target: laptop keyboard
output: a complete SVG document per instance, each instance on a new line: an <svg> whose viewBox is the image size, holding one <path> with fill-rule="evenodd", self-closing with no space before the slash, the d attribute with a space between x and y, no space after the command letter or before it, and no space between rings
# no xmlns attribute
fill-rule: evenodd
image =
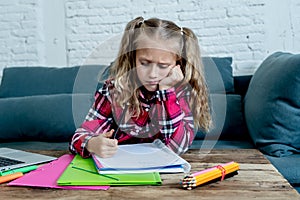
<svg viewBox="0 0 300 200"><path fill-rule="evenodd" d="M24 162L17 160L15 160L3 157L0 157L0 167L8 166L18 164L24 163Z"/></svg>

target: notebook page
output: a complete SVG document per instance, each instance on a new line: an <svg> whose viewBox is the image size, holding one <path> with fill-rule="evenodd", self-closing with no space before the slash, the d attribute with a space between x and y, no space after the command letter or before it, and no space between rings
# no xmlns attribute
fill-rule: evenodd
<svg viewBox="0 0 300 200"><path fill-rule="evenodd" d="M118 150L116 154L112 157L108 158L101 158L97 156L94 156L94 159L96 159L102 164L102 168L120 170L128 170L157 169L172 166L180 166L182 172L182 167L185 173L190 170L190 164L172 151L159 140L156 140L152 143L147 143L124 145L120 145ZM101 165L100 168L101 171Z"/></svg>

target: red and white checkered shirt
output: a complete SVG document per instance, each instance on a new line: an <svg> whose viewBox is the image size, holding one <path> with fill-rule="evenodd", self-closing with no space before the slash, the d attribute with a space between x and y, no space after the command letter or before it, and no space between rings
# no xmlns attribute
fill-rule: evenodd
<svg viewBox="0 0 300 200"><path fill-rule="evenodd" d="M193 116L188 103L190 96L189 86L180 86L177 88L171 88L167 90L157 90L150 99L146 99L144 95L146 90L140 92L139 100L143 109L143 111L139 117L132 117L128 120L125 121L124 117L126 109L120 107L115 105L112 100L112 96L111 92L113 87L113 81L106 81L102 88L96 91L94 104L88 113L83 123L75 132L71 141L70 146L71 152L80 154L83 157L89 157L91 153L85 148L89 139L112 129L117 130L114 137L118 140L118 144L125 144L151 142L158 138L162 141L172 150L177 154L181 154L187 151L194 138L194 129Z"/></svg>

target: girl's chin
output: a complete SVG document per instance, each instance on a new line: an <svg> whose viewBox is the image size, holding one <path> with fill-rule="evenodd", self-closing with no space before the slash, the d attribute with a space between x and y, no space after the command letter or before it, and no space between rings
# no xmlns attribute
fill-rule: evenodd
<svg viewBox="0 0 300 200"><path fill-rule="evenodd" d="M153 92L157 90L158 86L157 83L156 85L144 85L144 86L148 91Z"/></svg>

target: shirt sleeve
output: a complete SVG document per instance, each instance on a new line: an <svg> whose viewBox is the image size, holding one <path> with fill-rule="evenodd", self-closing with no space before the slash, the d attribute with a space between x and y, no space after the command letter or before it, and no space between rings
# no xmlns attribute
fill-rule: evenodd
<svg viewBox="0 0 300 200"><path fill-rule="evenodd" d="M99 90L95 93L95 100L86 117L84 121L79 128L77 128L71 140L69 148L72 153L76 153L80 155L85 158L90 156L90 152L86 148L88 141L93 137L108 131L110 129L112 122L112 114L111 103L109 100L108 88L104 85L103 88Z"/></svg>
<svg viewBox="0 0 300 200"><path fill-rule="evenodd" d="M194 130L193 115L190 109L189 102L190 93L187 86L184 89L180 91L173 88L166 90L160 90L156 92L157 99L161 105L161 109L158 121L160 126L160 131L163 137L165 144L176 153L179 154L186 152L193 141L194 137Z"/></svg>

